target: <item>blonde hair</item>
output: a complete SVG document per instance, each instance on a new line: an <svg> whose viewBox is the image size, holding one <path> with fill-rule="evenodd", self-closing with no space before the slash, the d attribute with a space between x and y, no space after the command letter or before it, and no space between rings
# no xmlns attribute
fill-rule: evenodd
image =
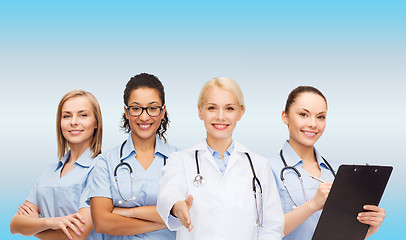
<svg viewBox="0 0 406 240"><path fill-rule="evenodd" d="M102 139L102 134L103 130L101 110L98 102L94 95L89 92L83 90L77 89L79 90L73 90L65 94L60 101L58 106L56 120L56 128L58 148L58 153L59 161L64 156L69 149L68 142L63 135L61 128L62 108L65 102L70 99L81 96L85 96L88 100L92 106L93 113L96 120L96 125L97 127L94 132L92 142L91 140L90 148L93 153L92 158L96 157L97 155L101 153Z"/></svg>
<svg viewBox="0 0 406 240"><path fill-rule="evenodd" d="M203 86L198 99L198 107L202 107L205 96L208 89L212 87L218 87L222 89L226 90L234 94L234 95L237 99L239 106L242 107L242 114L244 114L245 110L245 108L244 97L240 87L237 82L236 82L230 78L226 77L218 77L210 80Z"/></svg>

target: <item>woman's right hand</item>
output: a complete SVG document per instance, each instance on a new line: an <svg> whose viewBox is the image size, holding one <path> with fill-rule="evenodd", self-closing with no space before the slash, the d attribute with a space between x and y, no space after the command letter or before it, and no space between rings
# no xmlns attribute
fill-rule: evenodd
<svg viewBox="0 0 406 240"><path fill-rule="evenodd" d="M320 184L316 193L314 197L310 200L309 201L311 204L311 206L314 211L318 211L322 209L323 209L324 205L329 194L330 190L332 186L332 182L326 182Z"/></svg>
<svg viewBox="0 0 406 240"><path fill-rule="evenodd" d="M189 211L193 203L193 198L190 194L185 200L177 201L173 206L171 210L171 214L179 219L181 223L189 232L193 229L193 225L192 225Z"/></svg>
<svg viewBox="0 0 406 240"><path fill-rule="evenodd" d="M84 233L84 228L85 220L79 213L75 213L75 214L68 215L63 217L55 217L47 218L45 223L49 226L49 230L50 229L56 230L61 229L69 239L73 239L69 232L67 228L69 227L70 229L76 233L76 235L80 236L83 231Z"/></svg>

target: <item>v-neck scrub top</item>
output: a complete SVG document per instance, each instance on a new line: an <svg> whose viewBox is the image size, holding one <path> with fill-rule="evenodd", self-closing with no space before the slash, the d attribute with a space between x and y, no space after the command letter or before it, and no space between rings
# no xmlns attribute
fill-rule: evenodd
<svg viewBox="0 0 406 240"><path fill-rule="evenodd" d="M120 162L120 154L121 144L109 151L98 156L96 165L91 177L89 185L89 190L88 201L93 197L103 197L112 199L114 207L118 207L131 208L143 206L153 206L157 204L158 183L161 177L161 170L164 165L164 156L167 157L171 153L178 150L174 147L165 143L157 137L155 147L155 158L148 169L144 169L135 157L136 153L131 136L131 133L123 147L122 156L124 162L130 164L133 171L134 180L133 181L133 195L136 199L125 203L119 193L114 176L114 171L116 167ZM142 239L157 240L161 240L166 239L170 240L176 238L176 233L167 229L163 229L156 231L137 235L123 236L117 236L105 235L105 239L126 240ZM128 168L123 166L118 169L117 174L118 181L121 193L126 200L131 199L131 180Z"/></svg>
<svg viewBox="0 0 406 240"><path fill-rule="evenodd" d="M26 200L34 204L39 208L40 217L60 217L76 213L81 208L86 207L90 207L86 202L87 194L84 190L86 187L88 181L88 177L94 166L96 160L91 157L93 154L89 147L77 160L74 164L74 168L62 177L60 177L63 167L70 158L70 151L57 163L50 165L37 180L37 181ZM102 235L97 233L93 230L87 239L91 240L102 239Z"/></svg>
<svg viewBox="0 0 406 240"><path fill-rule="evenodd" d="M288 166L294 166L301 174L306 195L308 201L314 197L319 186L320 182L311 178L309 173L303 168L303 162L287 141L286 141L282 149L284 158ZM279 192L284 213L292 211L295 205L290 197L280 178L280 173L284 165L279 154L269 160L271 164L274 176ZM321 210L314 213L292 232L283 238L285 240L310 240L312 237L321 214ZM285 181L288 189L294 199L299 206L303 204L305 201L300 181L296 173L292 170L285 170L284 175ZM332 182L334 178L333 174L325 163L318 151L315 148L316 159L321 170L321 179L327 182ZM335 171L338 170L337 166L334 162L328 161Z"/></svg>

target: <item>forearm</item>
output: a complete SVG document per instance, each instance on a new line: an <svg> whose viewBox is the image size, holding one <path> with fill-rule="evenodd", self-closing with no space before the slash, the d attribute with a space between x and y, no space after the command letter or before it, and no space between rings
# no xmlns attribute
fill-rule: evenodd
<svg viewBox="0 0 406 240"><path fill-rule="evenodd" d="M156 209L156 206L140 206L142 207L128 208L114 208L113 213L116 213L125 217L135 218L139 219L153 222L163 224L165 223L159 215Z"/></svg>
<svg viewBox="0 0 406 240"><path fill-rule="evenodd" d="M136 235L150 232L166 228L164 224L155 223L153 222L119 215L113 212L114 208L112 200L108 198L102 197L95 197L91 199L90 207L91 205L91 213L94 227L96 232L111 235L125 236L126 235Z"/></svg>
<svg viewBox="0 0 406 240"><path fill-rule="evenodd" d="M38 233L43 231L49 229L49 228L46 222L47 218L36 218L28 216L16 214L11 221L10 226L10 230L12 234L21 234L25 236L31 236Z"/></svg>
<svg viewBox="0 0 406 240"><path fill-rule="evenodd" d="M318 210L312 205L313 204L309 201L291 211L285 214L285 219L284 234L285 236L291 233L292 232L314 213Z"/></svg>
<svg viewBox="0 0 406 240"><path fill-rule="evenodd" d="M124 217L114 213L105 213L103 214L99 214L93 217L93 221L96 232L111 235L123 236L128 235L136 235L150 232L167 228L164 224L157 223L149 221L133 218Z"/></svg>

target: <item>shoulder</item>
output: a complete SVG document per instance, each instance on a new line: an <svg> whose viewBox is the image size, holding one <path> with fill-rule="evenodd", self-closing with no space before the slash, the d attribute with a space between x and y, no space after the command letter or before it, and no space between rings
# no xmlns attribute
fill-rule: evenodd
<svg viewBox="0 0 406 240"><path fill-rule="evenodd" d="M235 146L235 150L240 154L245 157L247 157L251 158L252 162L256 164L254 165L266 166L269 164L267 160L264 156L261 155L251 151L247 148L241 144L237 142L234 142Z"/></svg>

